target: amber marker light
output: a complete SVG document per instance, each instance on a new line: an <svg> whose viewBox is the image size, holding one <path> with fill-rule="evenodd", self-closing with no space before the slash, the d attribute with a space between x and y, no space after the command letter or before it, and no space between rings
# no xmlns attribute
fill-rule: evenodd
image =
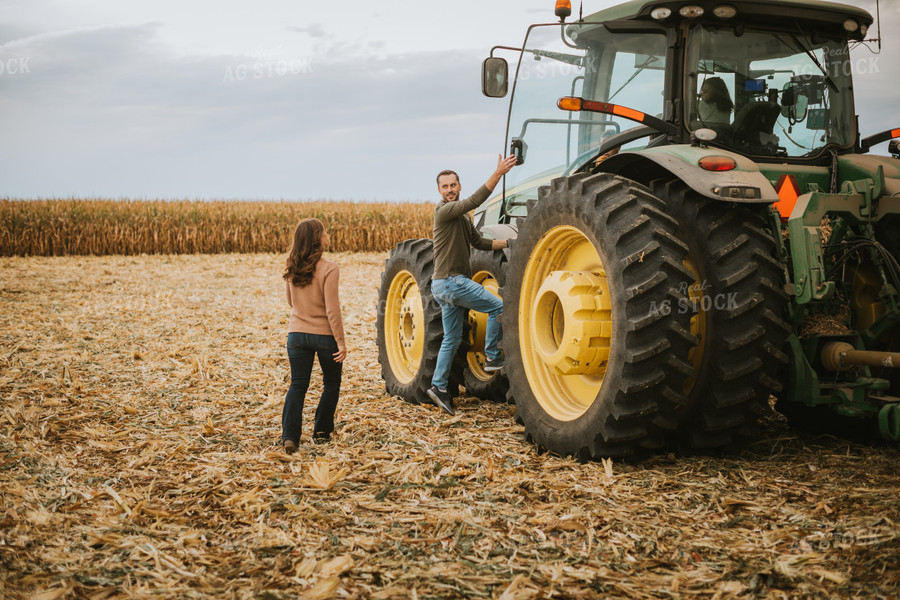
<svg viewBox="0 0 900 600"><path fill-rule="evenodd" d="M900 128L899 128L891 131L891 135L892 139L894 139L900 137Z"/></svg>
<svg viewBox="0 0 900 600"><path fill-rule="evenodd" d="M560 109L572 111L582 111L599 112L621 116L639 122L643 122L646 117L645 113L623 106L614 104L596 101L586 100L576 97L563 97L558 100L557 104Z"/></svg>
<svg viewBox="0 0 900 600"><path fill-rule="evenodd" d="M711 156L705 156L698 161L698 165L705 170L710 171L729 171L736 168L736 161L730 157L718 155L713 155Z"/></svg>
<svg viewBox="0 0 900 600"><path fill-rule="evenodd" d="M557 0L555 4L555 15L560 18L561 22L571 15L571 0Z"/></svg>
<svg viewBox="0 0 900 600"><path fill-rule="evenodd" d="M558 100L557 104L560 109L570 111L582 111L582 99L573 97L563 97Z"/></svg>
<svg viewBox="0 0 900 600"><path fill-rule="evenodd" d="M605 113L619 116L648 125L667 135L675 135L679 130L672 124L634 109L610 103L583 99L578 97L562 97L557 101L557 105L560 109L570 111L584 111Z"/></svg>

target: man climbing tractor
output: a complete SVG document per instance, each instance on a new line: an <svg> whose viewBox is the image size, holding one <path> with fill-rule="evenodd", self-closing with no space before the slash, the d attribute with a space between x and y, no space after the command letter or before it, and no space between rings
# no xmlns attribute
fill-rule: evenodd
<svg viewBox="0 0 900 600"><path fill-rule="evenodd" d="M479 207L489 196L500 180L516 163L516 156L510 156L505 159L499 156L496 170L474 194L464 200L458 200L461 188L458 176L454 171L446 170L437 175L437 186L442 199L435 211L433 240L435 269L431 284L432 293L441 307L443 335L431 386L427 393L437 406L453 416L454 410L448 387L451 365L462 340L464 319L469 309L488 314L486 336L487 372L499 371L504 363L498 345L501 334L499 319L503 304L500 299L472 280L469 256L472 246L481 250L500 250L508 247L508 241L486 239L473 226L469 212Z"/></svg>

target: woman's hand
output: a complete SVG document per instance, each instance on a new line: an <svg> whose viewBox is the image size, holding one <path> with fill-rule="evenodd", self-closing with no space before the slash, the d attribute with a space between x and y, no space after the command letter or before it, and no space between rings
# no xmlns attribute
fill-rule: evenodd
<svg viewBox="0 0 900 600"><path fill-rule="evenodd" d="M339 349L339 351L333 354L333 360L338 363L342 363L346 358L347 352L346 348L342 349Z"/></svg>

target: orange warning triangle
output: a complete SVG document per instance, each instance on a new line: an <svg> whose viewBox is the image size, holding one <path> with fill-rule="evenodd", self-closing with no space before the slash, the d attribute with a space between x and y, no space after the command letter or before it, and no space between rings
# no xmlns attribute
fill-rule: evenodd
<svg viewBox="0 0 900 600"><path fill-rule="evenodd" d="M789 174L786 174L781 176L776 185L775 188L780 200L774 204L781 216L781 220L785 221L789 218L798 198L800 194L799 186L794 176Z"/></svg>

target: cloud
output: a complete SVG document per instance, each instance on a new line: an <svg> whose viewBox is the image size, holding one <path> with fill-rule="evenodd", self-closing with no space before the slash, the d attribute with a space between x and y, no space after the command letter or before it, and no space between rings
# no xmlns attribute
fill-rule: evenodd
<svg viewBox="0 0 900 600"><path fill-rule="evenodd" d="M0 51L5 50L4 46L8 43L18 39L33 35L33 32L7 23L0 23Z"/></svg>
<svg viewBox="0 0 900 600"><path fill-rule="evenodd" d="M304 27L287 27L288 30L308 35L314 38L321 38L326 36L326 33L323 27L320 23L313 23Z"/></svg>
<svg viewBox="0 0 900 600"><path fill-rule="evenodd" d="M217 56L187 59L170 54L157 42L158 23L73 30L23 39L17 46L31 57L29 76L0 82L0 110L17 115L0 141L0 160L10 169L2 193L13 195L211 196L224 197L343 197L382 199L422 197L414 180L421 171L426 182L445 160L473 164L472 149L498 147L503 141L505 107L482 99L478 85L480 56L450 53L426 53L381 59L358 57L352 60L282 55ZM486 165L477 176L486 176L493 164Z"/></svg>
<svg viewBox="0 0 900 600"><path fill-rule="evenodd" d="M433 174L447 167L459 171L467 187L485 178L493 169L496 153L502 151L508 101L487 99L480 95L479 68L486 52L452 51L390 54L382 39L371 36L355 45L326 34L325 25L313 23L281 28L308 37L312 45L286 45L228 54L175 53L166 42L164 21L148 21L127 25L77 28L38 34L23 27L0 25L0 56L28 59L28 73L0 76L0 112L7 116L0 142L0 196L80 196L281 198L427 199L433 196ZM852 56L873 65L871 72L857 78L857 107L864 136L900 124L895 82L900 78L900 67L888 59L897 43L888 33L897 27L896 3L882 2L883 53L877 57L858 47Z"/></svg>

